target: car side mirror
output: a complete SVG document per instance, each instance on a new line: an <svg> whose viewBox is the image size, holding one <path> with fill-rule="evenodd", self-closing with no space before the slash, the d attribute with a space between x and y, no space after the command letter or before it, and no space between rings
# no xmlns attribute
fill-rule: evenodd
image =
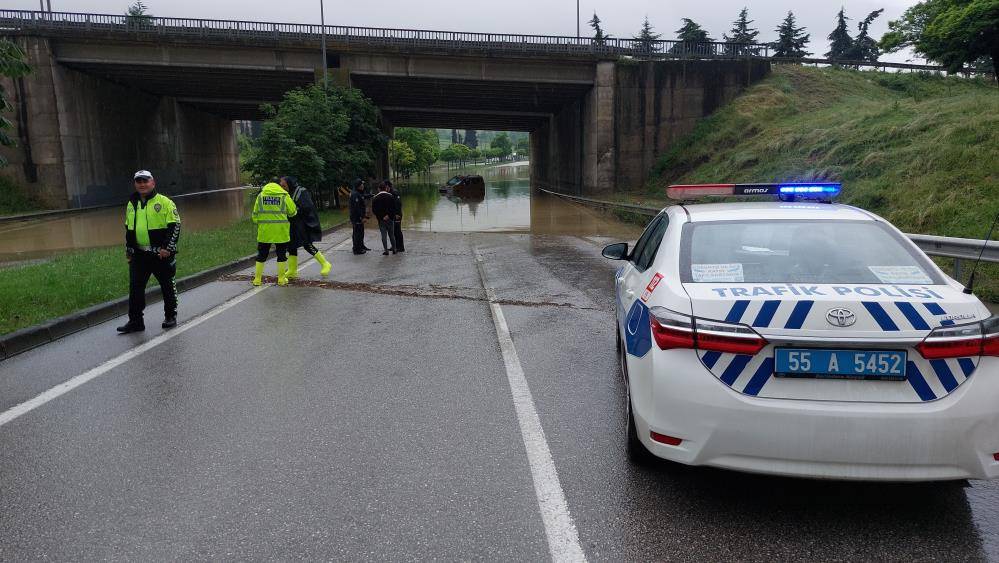
<svg viewBox="0 0 999 563"><path fill-rule="evenodd" d="M616 243L607 246L603 249L602 254L603 257L613 260L628 260L628 243Z"/></svg>

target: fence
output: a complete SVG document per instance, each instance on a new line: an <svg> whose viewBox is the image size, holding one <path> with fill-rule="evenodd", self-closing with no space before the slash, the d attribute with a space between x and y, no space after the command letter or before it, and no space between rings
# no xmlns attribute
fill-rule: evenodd
<svg viewBox="0 0 999 563"><path fill-rule="evenodd" d="M910 239L922 250L928 255L953 259L953 277L959 280L963 279L965 262L969 261L974 262L980 255L983 262L999 263L999 241L987 241L976 239L968 239L917 234L906 234ZM649 217L657 215L662 209L658 208L612 202L565 194L545 189L540 190L545 193L594 207L612 210L618 210Z"/></svg>

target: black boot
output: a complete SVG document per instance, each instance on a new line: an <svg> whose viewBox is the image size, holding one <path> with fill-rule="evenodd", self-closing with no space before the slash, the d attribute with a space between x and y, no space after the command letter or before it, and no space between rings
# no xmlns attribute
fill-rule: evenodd
<svg viewBox="0 0 999 563"><path fill-rule="evenodd" d="M164 329L174 328L177 324L176 315L166 317L161 326Z"/></svg>
<svg viewBox="0 0 999 563"><path fill-rule="evenodd" d="M125 334L135 332L140 332L145 330L144 324L138 323L132 321L128 321L125 325L121 326L116 329L119 333Z"/></svg>

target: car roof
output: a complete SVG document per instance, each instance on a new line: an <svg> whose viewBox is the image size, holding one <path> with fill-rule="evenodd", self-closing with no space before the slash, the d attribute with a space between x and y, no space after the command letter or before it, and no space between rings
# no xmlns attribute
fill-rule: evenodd
<svg viewBox="0 0 999 563"><path fill-rule="evenodd" d="M733 203L717 203L680 205L686 212L691 222L727 221L736 220L829 220L878 221L878 217L865 211L848 205L813 202L735 202Z"/></svg>

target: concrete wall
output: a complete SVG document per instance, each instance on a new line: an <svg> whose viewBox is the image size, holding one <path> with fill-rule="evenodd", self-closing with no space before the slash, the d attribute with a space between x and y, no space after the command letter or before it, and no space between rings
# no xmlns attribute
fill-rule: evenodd
<svg viewBox="0 0 999 563"><path fill-rule="evenodd" d="M12 151L5 151L15 164L4 171L52 207L74 207L122 201L132 190L131 174L138 168L147 168L156 175L159 187L164 193L172 194L236 186L239 180L238 153L232 122L182 105L172 98L154 96L60 66L53 62L47 39L25 38L28 56L34 71L24 81L25 100L15 99L15 106L26 115L18 134L27 138L27 145ZM35 181L24 165L29 152L37 170Z"/></svg>

